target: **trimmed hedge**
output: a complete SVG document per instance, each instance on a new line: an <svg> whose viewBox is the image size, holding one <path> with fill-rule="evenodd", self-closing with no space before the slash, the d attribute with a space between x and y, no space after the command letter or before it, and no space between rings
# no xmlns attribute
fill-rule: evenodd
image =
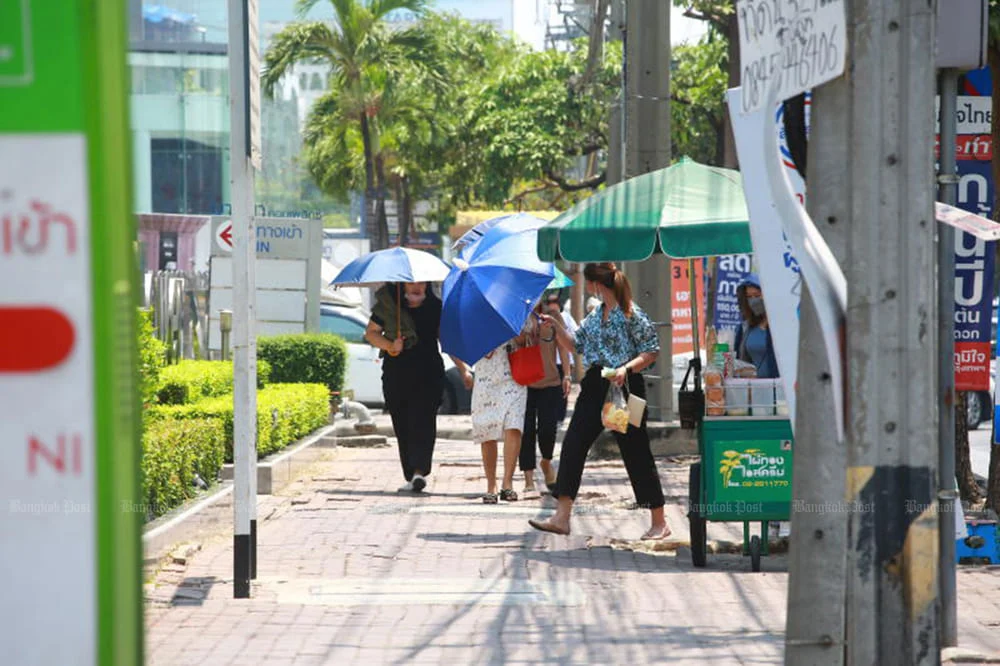
<svg viewBox="0 0 1000 666"><path fill-rule="evenodd" d="M217 419L196 418L180 421L173 419L160 419L148 423L143 434L142 487L147 519L159 516L194 496L196 492L194 474L210 485L218 478L223 462L225 450L225 434L222 422Z"/></svg>
<svg viewBox="0 0 1000 666"><path fill-rule="evenodd" d="M142 405L149 405L155 402L156 394L160 381L160 374L165 364L166 352L166 345L155 337L152 322L152 310L137 309L137 340L139 359L139 381Z"/></svg>
<svg viewBox="0 0 1000 666"><path fill-rule="evenodd" d="M160 381L157 396L159 404L168 405L183 405L195 403L205 398L223 396L233 392L233 363L228 361L200 361L186 360L174 365L168 366L160 372ZM258 360L257 381L258 388L262 388L270 382L271 366L266 361Z"/></svg>
<svg viewBox="0 0 1000 666"><path fill-rule="evenodd" d="M269 362L272 367L271 380L276 383L318 383L325 384L331 392L338 393L342 390L347 359L347 348L343 338L330 334L291 334L258 339L258 357Z"/></svg>
<svg viewBox="0 0 1000 666"><path fill-rule="evenodd" d="M257 397L257 447L258 457L264 457L285 447L329 422L329 391L326 386L319 384L272 384L259 391ZM233 398L229 396L204 399L194 404L157 406L151 410L150 417L156 421L167 420L211 419L219 422L223 430L225 445L225 462L232 462L233 421Z"/></svg>

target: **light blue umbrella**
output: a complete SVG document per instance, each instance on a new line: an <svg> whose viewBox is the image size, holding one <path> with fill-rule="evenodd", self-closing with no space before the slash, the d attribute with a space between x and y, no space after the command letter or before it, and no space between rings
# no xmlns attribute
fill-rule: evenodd
<svg viewBox="0 0 1000 666"><path fill-rule="evenodd" d="M573 279L554 266L555 276L552 281L548 286L547 289L560 289L574 285L575 283Z"/></svg>
<svg viewBox="0 0 1000 666"><path fill-rule="evenodd" d="M441 282L448 276L450 267L439 258L427 252L401 247L395 247L373 252L353 260L340 271L330 284L334 286L371 286L385 282Z"/></svg>
<svg viewBox="0 0 1000 666"><path fill-rule="evenodd" d="M527 216L515 216L496 223L477 243L464 249L444 283L441 340L442 350L472 364L503 343L518 335L538 300L555 276L555 268L551 263L540 261L537 256L537 230L545 221Z"/></svg>

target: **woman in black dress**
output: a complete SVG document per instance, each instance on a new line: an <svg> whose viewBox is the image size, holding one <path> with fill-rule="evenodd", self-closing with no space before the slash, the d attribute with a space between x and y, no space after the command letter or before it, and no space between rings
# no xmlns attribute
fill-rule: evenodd
<svg viewBox="0 0 1000 666"><path fill-rule="evenodd" d="M421 492L427 485L426 477L430 474L436 437L436 418L444 387L445 371L438 344L442 302L425 283L386 284L376 292L376 302L365 335L366 340L381 350L380 356L384 359L382 381L385 404L390 414L399 450L400 460L406 484L400 488L399 492ZM452 357L467 387L471 388L472 378L466 365L459 359Z"/></svg>

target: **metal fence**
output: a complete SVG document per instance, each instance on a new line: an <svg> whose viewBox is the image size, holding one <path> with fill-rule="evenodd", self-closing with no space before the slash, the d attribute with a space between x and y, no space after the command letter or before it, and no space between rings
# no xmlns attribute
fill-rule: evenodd
<svg viewBox="0 0 1000 666"><path fill-rule="evenodd" d="M209 272L173 271L145 272L143 286L143 305L152 310L154 330L156 337L167 344L167 359L170 364L183 359L196 359L207 358L206 333L208 329L208 302Z"/></svg>

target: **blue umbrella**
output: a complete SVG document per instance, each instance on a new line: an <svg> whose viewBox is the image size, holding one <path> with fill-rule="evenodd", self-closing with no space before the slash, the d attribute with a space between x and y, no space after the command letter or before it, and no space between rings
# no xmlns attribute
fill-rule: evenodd
<svg viewBox="0 0 1000 666"><path fill-rule="evenodd" d="M476 225L452 244L452 251L466 250L482 239L486 232L499 222L509 219L516 215L505 215L489 219Z"/></svg>
<svg viewBox="0 0 1000 666"><path fill-rule="evenodd" d="M528 216L516 216L496 223L475 245L466 248L455 262L455 266L444 282L441 339L442 350L472 364L503 343L518 335L536 303L555 276L553 264L537 259L537 230L547 222Z"/></svg>
<svg viewBox="0 0 1000 666"><path fill-rule="evenodd" d="M573 286L575 283L573 279L557 268L554 268L555 276L548 286L548 289L561 289L565 287Z"/></svg>
<svg viewBox="0 0 1000 666"><path fill-rule="evenodd" d="M449 266L437 257L427 252L408 248L394 247L387 249L373 252L353 260L340 271L330 284L336 286L370 286L385 282L442 282L449 273Z"/></svg>

